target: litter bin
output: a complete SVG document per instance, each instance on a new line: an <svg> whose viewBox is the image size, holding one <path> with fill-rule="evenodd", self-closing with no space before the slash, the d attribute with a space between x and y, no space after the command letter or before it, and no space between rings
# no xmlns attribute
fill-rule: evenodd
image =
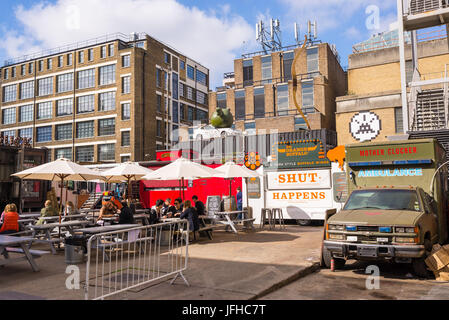
<svg viewBox="0 0 449 320"><path fill-rule="evenodd" d="M65 248L65 262L70 265L84 263L84 256L87 251L86 240L85 236L74 236L72 237L67 237L64 242Z"/></svg>

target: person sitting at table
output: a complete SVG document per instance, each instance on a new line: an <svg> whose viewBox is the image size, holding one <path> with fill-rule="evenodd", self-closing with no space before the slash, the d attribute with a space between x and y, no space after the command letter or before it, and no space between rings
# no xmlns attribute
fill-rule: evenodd
<svg viewBox="0 0 449 320"><path fill-rule="evenodd" d="M180 216L183 211L184 204L183 203L181 198L176 198L174 202L175 210L176 210L173 215L173 217L180 217Z"/></svg>
<svg viewBox="0 0 449 320"><path fill-rule="evenodd" d="M205 214L205 206L203 202L198 200L198 196L194 195L192 198L193 202L194 202L196 211L198 216L201 216Z"/></svg>
<svg viewBox="0 0 449 320"><path fill-rule="evenodd" d="M199 230L199 220L198 215L195 208L192 205L190 200L186 200L184 203L184 207L182 213L180 214L180 218L183 219L187 219L189 222L189 230L194 232L194 233Z"/></svg>
<svg viewBox="0 0 449 320"><path fill-rule="evenodd" d="M119 218L119 224L135 224L133 214L131 209L128 205L126 201L122 201L121 203L123 207L122 208L120 211Z"/></svg>
<svg viewBox="0 0 449 320"><path fill-rule="evenodd" d="M158 223L160 218L163 217L162 214L162 210L164 202L163 200L159 199L158 201L157 199L155 206L152 207L150 211L150 214L149 223L152 224Z"/></svg>
<svg viewBox="0 0 449 320"><path fill-rule="evenodd" d="M66 207L65 211L64 212L65 214L63 215L75 215L80 214L78 209L75 206L72 201L68 201Z"/></svg>
<svg viewBox="0 0 449 320"><path fill-rule="evenodd" d="M14 204L9 204L7 205L6 205L5 209L0 218L0 235L4 235L11 234L15 233L19 231L19 215L17 211L17 206Z"/></svg>
<svg viewBox="0 0 449 320"><path fill-rule="evenodd" d="M176 212L176 208L172 205L171 204L171 198L167 198L164 203L162 210L162 215L165 217L170 218L174 216L172 215Z"/></svg>
<svg viewBox="0 0 449 320"><path fill-rule="evenodd" d="M53 207L52 204L51 200L47 200L45 203L45 207L41 209L41 220L40 218L36 225L40 225L44 223L46 221L42 218L47 217L54 216L58 216L59 214L56 208Z"/></svg>
<svg viewBox="0 0 449 320"><path fill-rule="evenodd" d="M108 217L115 217L113 216L117 213L117 209L111 201L104 203L101 209L100 210L99 216L97 220L97 222L102 220L103 218Z"/></svg>

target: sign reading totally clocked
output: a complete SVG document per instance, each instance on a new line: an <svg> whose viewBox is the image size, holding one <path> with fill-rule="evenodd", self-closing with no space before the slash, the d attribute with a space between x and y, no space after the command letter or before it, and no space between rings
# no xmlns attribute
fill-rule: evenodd
<svg viewBox="0 0 449 320"><path fill-rule="evenodd" d="M272 152L271 156L272 160L270 167L276 167L280 169L307 167L330 167L330 161L326 158L322 142L318 139L313 139L311 140L302 140L286 141L275 143L272 148Z"/></svg>

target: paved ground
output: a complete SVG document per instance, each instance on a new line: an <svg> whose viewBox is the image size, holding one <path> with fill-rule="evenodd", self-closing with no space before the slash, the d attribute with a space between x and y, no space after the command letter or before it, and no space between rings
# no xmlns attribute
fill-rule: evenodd
<svg viewBox="0 0 449 320"><path fill-rule="evenodd" d="M167 281L138 290L132 290L124 295L117 295L113 299L185 299L189 300L214 299L250 299L289 279L295 279L319 261L319 257L322 233L322 227L310 227L288 226L286 230L265 231L231 233L220 230L215 231L213 241L204 238L189 246L189 268L184 274L192 286L188 287L181 280L177 280L174 286ZM67 277L63 251L57 255L48 255L36 260L41 272L33 273L29 265L25 262L9 265L0 270L0 299L31 299L35 298L46 299L84 299L83 290L67 290L65 284ZM82 281L84 279L85 265L80 265ZM46 249L42 245L32 246L37 249Z"/></svg>
<svg viewBox="0 0 449 320"><path fill-rule="evenodd" d="M376 300L441 299L449 299L449 283L432 280L418 279L411 274L411 268L406 265L379 264L380 274L379 290L368 290L366 287L366 281L368 276L365 272L368 263L354 262L345 266L344 270L339 270L332 272L328 269L323 269L318 272L298 280L284 287L277 291L263 297L262 299L275 300L314 300L318 299L329 300L364 299Z"/></svg>

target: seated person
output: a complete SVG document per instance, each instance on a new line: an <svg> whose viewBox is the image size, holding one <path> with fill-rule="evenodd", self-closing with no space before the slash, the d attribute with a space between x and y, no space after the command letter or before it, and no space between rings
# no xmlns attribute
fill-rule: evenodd
<svg viewBox="0 0 449 320"><path fill-rule="evenodd" d="M49 200L48 199L45 203L45 207L41 209L41 217L59 216L58 210L52 206L52 202ZM39 219L39 220L36 224L36 225L40 225L44 223L46 221L43 219Z"/></svg>
<svg viewBox="0 0 449 320"><path fill-rule="evenodd" d="M180 214L180 218L183 219L187 219L189 222L189 230L195 232L199 230L199 221L197 213L195 208L194 208L189 200L186 200L184 204L184 208L182 213Z"/></svg>
<svg viewBox="0 0 449 320"><path fill-rule="evenodd" d="M5 209L0 218L0 235L5 235L15 233L19 231L19 225L18 221L19 219L19 215L17 211L17 208L15 204L8 204L5 208Z"/></svg>
<svg viewBox="0 0 449 320"><path fill-rule="evenodd" d="M119 224L135 224L133 215L132 210L128 205L126 201L122 201L121 203L123 207L122 208L120 211L119 218Z"/></svg>
<svg viewBox="0 0 449 320"><path fill-rule="evenodd" d="M117 209L112 202L109 201L104 204L100 210L100 213L98 218L97 221L102 220L102 218L107 217L114 217L117 212Z"/></svg>
<svg viewBox="0 0 449 320"><path fill-rule="evenodd" d="M176 211L175 207L172 205L171 204L171 198L167 198L164 203L162 210L162 213L163 217L167 218L171 218Z"/></svg>
<svg viewBox="0 0 449 320"><path fill-rule="evenodd" d="M158 201L157 199L155 206L152 207L150 211L150 214L149 223L152 224L158 223L162 215L162 210L164 202L164 201L159 199Z"/></svg>
<svg viewBox="0 0 449 320"><path fill-rule="evenodd" d="M79 211L71 201L68 201L66 207L65 211L65 215L75 215L79 214Z"/></svg>
<svg viewBox="0 0 449 320"><path fill-rule="evenodd" d="M192 198L193 201L195 206L196 211L198 216L201 216L205 214L205 206L203 202L198 200L198 196L194 195Z"/></svg>
<svg viewBox="0 0 449 320"><path fill-rule="evenodd" d="M175 212L173 215L173 217L180 217L180 216L183 211L183 206L181 197L174 200Z"/></svg>

